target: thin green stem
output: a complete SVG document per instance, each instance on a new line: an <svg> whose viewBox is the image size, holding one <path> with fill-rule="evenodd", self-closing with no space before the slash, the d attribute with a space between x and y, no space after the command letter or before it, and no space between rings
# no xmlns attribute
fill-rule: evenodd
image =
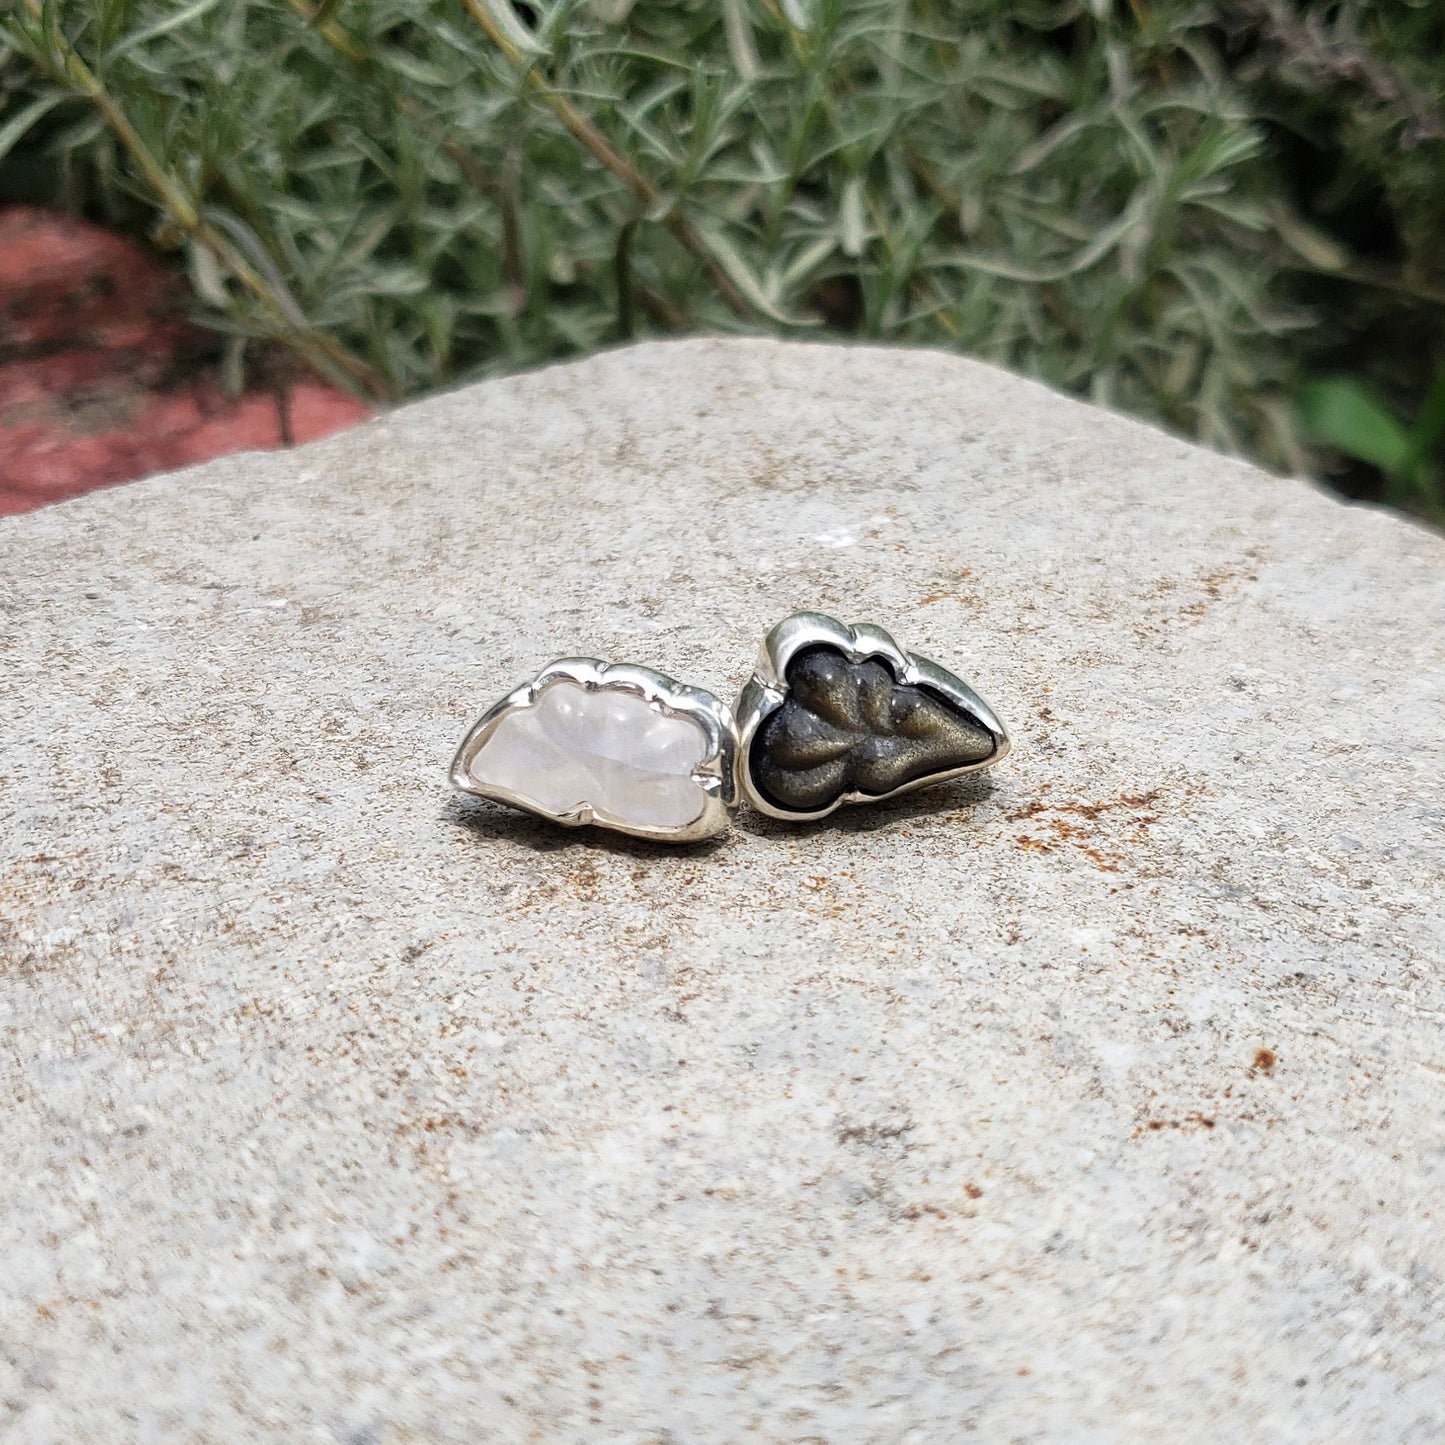
<svg viewBox="0 0 1445 1445"><path fill-rule="evenodd" d="M55 80L92 104L128 155L174 225L194 243L201 246L257 300L275 332L320 373L371 399L394 399L394 390L383 376L332 338L300 319L290 298L281 296L261 272L224 233L204 218L195 202L161 162L111 94L62 33L46 28L55 53L41 56ZM23 0L33 19L45 23L40 0Z"/></svg>
<svg viewBox="0 0 1445 1445"><path fill-rule="evenodd" d="M465 8L528 88L555 114L569 132L603 166L626 185L646 210L653 210L664 203L661 189L619 153L601 132L566 97L550 86L489 12L483 0L461 0ZM750 321L762 321L762 314L746 299L711 250L703 236L674 203L661 218L663 225L699 262L721 299L737 316Z"/></svg>

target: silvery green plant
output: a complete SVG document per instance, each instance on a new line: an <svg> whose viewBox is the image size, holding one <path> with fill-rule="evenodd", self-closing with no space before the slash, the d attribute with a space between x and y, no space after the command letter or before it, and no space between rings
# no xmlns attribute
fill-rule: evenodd
<svg viewBox="0 0 1445 1445"><path fill-rule="evenodd" d="M1405 5L1386 23L1362 3L1213 5L1100 0L263 0L13 0L0 11L0 157L47 168L61 197L139 226L184 258L196 300L239 364L254 342L283 343L324 374L381 401L642 336L707 329L949 345L1275 465L1305 465L1293 398L1319 351L1323 306L1372 327L1390 304L1436 318L1445 294L1438 67L1431 71L1429 7ZM1373 166L1404 243L1403 259L1386 265L1365 257L1294 203L1286 138L1310 104L1337 106L1341 196ZM1386 24L1394 58L1376 53Z"/></svg>

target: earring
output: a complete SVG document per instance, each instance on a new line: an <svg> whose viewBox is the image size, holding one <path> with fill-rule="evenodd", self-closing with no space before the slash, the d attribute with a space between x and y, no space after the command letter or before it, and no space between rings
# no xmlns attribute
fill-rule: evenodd
<svg viewBox="0 0 1445 1445"><path fill-rule="evenodd" d="M449 779L460 791L498 801L566 826L593 824L635 836L688 843L725 830L736 802L737 731L731 711L709 692L685 685L642 665L567 657L550 663L532 680L493 704L467 733L453 760Z"/></svg>
<svg viewBox="0 0 1445 1445"><path fill-rule="evenodd" d="M1006 729L991 708L964 682L932 661L902 650L887 632L868 623L849 627L823 613L799 612L778 623L766 637L754 673L737 700L741 789L756 808L772 817L799 821L822 818L843 804L873 802L989 767L1003 759L1010 747Z"/></svg>

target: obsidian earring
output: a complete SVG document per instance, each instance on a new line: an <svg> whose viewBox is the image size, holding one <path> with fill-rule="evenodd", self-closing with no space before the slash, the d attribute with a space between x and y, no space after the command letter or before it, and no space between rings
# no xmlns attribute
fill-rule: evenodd
<svg viewBox="0 0 1445 1445"><path fill-rule="evenodd" d="M753 675L745 686L735 709L739 733L738 772L743 793L756 808L772 817L801 821L822 818L844 804L875 802L992 766L1005 756L1010 746L1006 729L990 706L966 683L932 661L901 649L888 632L870 624L847 626L824 614L800 611L779 622L766 637Z"/></svg>

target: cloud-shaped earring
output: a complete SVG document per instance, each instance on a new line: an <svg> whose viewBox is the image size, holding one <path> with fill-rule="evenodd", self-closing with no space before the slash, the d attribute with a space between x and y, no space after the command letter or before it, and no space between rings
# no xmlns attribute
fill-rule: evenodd
<svg viewBox="0 0 1445 1445"><path fill-rule="evenodd" d="M732 712L710 693L684 685L645 666L569 657L550 663L531 681L499 700L472 726L457 752L449 775L454 786L468 793L499 801L570 827L591 823L631 835L673 842L691 842L725 830L736 802L737 731Z"/></svg>
<svg viewBox="0 0 1445 1445"><path fill-rule="evenodd" d="M902 650L888 633L868 623L850 627L820 613L801 612L784 619L767 635L754 673L737 701L741 789L753 805L771 817L801 821L824 817L845 803L873 802L992 766L1004 757L1010 746L1005 726L972 688L934 662Z"/></svg>

